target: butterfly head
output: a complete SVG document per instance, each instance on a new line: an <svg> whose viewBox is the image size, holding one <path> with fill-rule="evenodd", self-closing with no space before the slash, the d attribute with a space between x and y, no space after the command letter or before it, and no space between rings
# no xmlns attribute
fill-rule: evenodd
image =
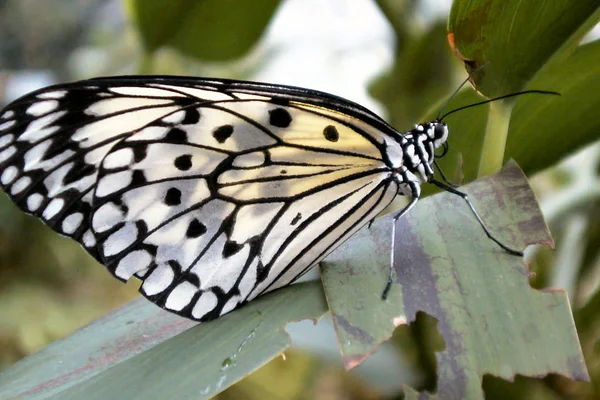
<svg viewBox="0 0 600 400"><path fill-rule="evenodd" d="M436 149L446 144L447 142L449 131L446 123L438 121L434 121L428 124L430 125L428 135L433 142L434 148Z"/></svg>

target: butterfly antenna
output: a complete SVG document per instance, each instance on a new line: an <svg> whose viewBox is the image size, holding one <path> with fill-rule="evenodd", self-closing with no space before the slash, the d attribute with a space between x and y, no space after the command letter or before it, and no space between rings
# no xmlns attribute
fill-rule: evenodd
<svg viewBox="0 0 600 400"><path fill-rule="evenodd" d="M552 91L538 90L527 90L525 91L517 92L505 95L490 99L475 103L463 106L453 110L447 113L442 116L437 118L438 121L441 121L448 116L456 112L473 107L485 104L504 99L508 98L522 95L527 94L545 94L556 95L560 96L560 93Z"/></svg>
<svg viewBox="0 0 600 400"><path fill-rule="evenodd" d="M489 61L483 64L479 67L471 72L468 76L459 86L445 102L440 109L436 118L436 120L441 121L440 117L439 117L450 102L466 84L472 77L480 71L488 64L489 64Z"/></svg>

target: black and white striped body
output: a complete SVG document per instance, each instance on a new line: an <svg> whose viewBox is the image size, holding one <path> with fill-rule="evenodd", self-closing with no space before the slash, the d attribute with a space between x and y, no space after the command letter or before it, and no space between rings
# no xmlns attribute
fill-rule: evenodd
<svg viewBox="0 0 600 400"><path fill-rule="evenodd" d="M398 194L419 198L420 184L433 177L434 150L444 144L449 133L445 124L435 121L421 125L402 135L370 111L343 99L320 92L284 86L224 80L166 77L118 77L89 80L46 88L16 100L0 113L0 186L21 209L40 218L53 229L76 240L118 278L125 281L134 276L143 280L140 292L166 310L199 320L213 319L266 292L291 283L383 210Z"/></svg>

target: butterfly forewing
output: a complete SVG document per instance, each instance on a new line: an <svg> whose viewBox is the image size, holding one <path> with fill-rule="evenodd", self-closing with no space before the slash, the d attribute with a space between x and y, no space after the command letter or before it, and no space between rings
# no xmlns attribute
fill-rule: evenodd
<svg viewBox="0 0 600 400"><path fill-rule="evenodd" d="M135 275L144 281L140 289L144 295L166 309L199 320L212 319L265 292L293 281L389 204L399 189L392 178L386 148L391 139L382 120L360 107L332 96L294 88L230 81L126 77L85 81L41 90L12 103L0 117L0 184L21 209L38 216L55 230L79 241L119 279L126 280Z"/></svg>

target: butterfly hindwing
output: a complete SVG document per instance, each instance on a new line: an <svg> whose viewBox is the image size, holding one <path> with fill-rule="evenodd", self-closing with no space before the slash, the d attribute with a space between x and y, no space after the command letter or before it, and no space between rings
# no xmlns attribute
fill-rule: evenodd
<svg viewBox="0 0 600 400"><path fill-rule="evenodd" d="M0 119L0 184L21 208L42 218L50 227L79 241L119 279L126 280L135 275L144 281L140 290L145 296L168 310L199 320L212 319L261 294L293 281L389 204L399 190L385 161L388 136L383 133L384 123L366 110L337 98L293 88L226 81L161 78L121 78L93 80L51 88L27 96L10 105ZM32 208L32 195L39 204Z"/></svg>
<svg viewBox="0 0 600 400"><path fill-rule="evenodd" d="M179 93L150 87L131 86L127 80L105 81L100 79L50 87L27 95L10 104L3 112L0 127L0 186L22 210L39 217L54 230L81 242L92 255L97 258L96 241L89 227L91 205L99 164L115 143L163 115L175 112L193 100Z"/></svg>
<svg viewBox="0 0 600 400"><path fill-rule="evenodd" d="M54 88L31 94L16 101L4 112L0 132L0 171L0 182L4 190L21 209L37 216L55 230L82 242L84 237L91 238L88 223L91 207L92 190L96 181L97 167L114 142L118 139L118 135L109 135L104 141L85 138L85 129L97 119L85 111L100 100L101 92L94 89L70 89ZM97 257L95 246L85 246L91 254Z"/></svg>

